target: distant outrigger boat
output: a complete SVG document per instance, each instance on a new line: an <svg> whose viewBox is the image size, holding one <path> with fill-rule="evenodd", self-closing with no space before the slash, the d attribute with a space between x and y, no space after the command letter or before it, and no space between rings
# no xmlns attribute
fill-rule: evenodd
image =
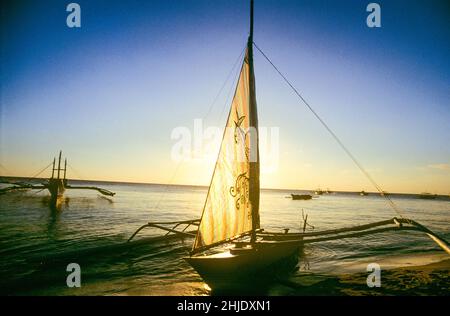
<svg viewBox="0 0 450 316"><path fill-rule="evenodd" d="M319 188L317 189L316 189L314 193L317 195L321 195L325 192Z"/></svg>
<svg viewBox="0 0 450 316"><path fill-rule="evenodd" d="M312 196L308 194L291 194L292 199L295 200L308 200L312 199Z"/></svg>
<svg viewBox="0 0 450 316"><path fill-rule="evenodd" d="M353 238L395 230L421 231L427 234L440 246L450 254L449 243L422 225L412 220L400 217L368 224L345 228L313 232L289 233L287 228L282 232L270 232L260 228L259 205L260 194L259 169L258 125L253 64L253 39L253 0L251 0L250 13L250 31L245 56L227 121L226 127L200 219L174 222L151 222L142 226L130 237L129 242L145 227L154 227L167 231L166 236L195 237L190 256L185 259L198 273L211 288L241 287L246 281L256 281L272 275L275 267L289 263L297 263L303 245L316 242L321 242L345 238ZM199 227L195 233L186 231L191 226ZM232 129L231 135L226 134L228 128ZM274 66L283 78L287 80ZM303 227L307 226L306 219ZM293 90L298 93L291 84Z"/></svg>
<svg viewBox="0 0 450 316"><path fill-rule="evenodd" d="M428 192L424 192L418 195L419 200L420 199L425 199L429 200L432 199L436 199L437 195L436 194L426 193Z"/></svg>
<svg viewBox="0 0 450 316"><path fill-rule="evenodd" d="M58 165L56 169L56 157L53 161L52 173L51 178L45 182L39 185L34 184L26 182L13 182L4 180L0 183L8 184L12 186L0 189L0 193L3 193L11 191L26 190L31 189L38 190L42 190L47 189L50 194L49 206L53 208L57 207L60 203L66 189L74 189L95 190L104 195L109 196L113 196L116 194L108 190L96 187L90 186L89 187L83 186L75 186L69 185L66 177L67 165L67 159L65 159L63 168L61 168L62 150L59 153ZM61 172L63 172L62 179L61 176ZM55 170L56 172L56 178L55 175Z"/></svg>

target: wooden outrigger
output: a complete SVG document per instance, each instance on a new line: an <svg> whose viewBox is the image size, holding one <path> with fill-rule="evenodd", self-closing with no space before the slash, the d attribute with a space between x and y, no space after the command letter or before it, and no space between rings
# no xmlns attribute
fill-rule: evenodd
<svg viewBox="0 0 450 316"><path fill-rule="evenodd" d="M198 229L199 222L200 224L200 219L195 219L193 220L178 221L162 222L150 222L138 228L128 240L127 242L130 242L142 229L147 228L157 228L168 232L163 236L175 235L182 238L195 238L197 230L185 231L190 227L195 225ZM180 226L184 227L180 230L176 230ZM171 225L171 227L167 227L167 225Z"/></svg>
<svg viewBox="0 0 450 316"><path fill-rule="evenodd" d="M50 199L49 203L50 207L55 208L59 205L66 189L74 189L95 190L103 195L110 196L114 196L115 193L102 188L91 186L75 186L68 184L68 179L66 178L67 164L67 159L64 160L64 167L61 166L62 152L60 150L59 155L57 169L56 166L56 157L53 161L52 174L50 179L43 183L38 185L26 182L14 182L3 180L0 182L12 186L0 189L0 194L13 191L24 190L42 190L47 189L50 193Z"/></svg>
<svg viewBox="0 0 450 316"><path fill-rule="evenodd" d="M357 238L369 235L394 231L413 231L425 233L445 251L450 254L450 245L445 239L419 223L410 219L394 217L394 218L377 222L335 229L306 232L296 232L290 233L288 228L282 230L283 232L266 231L263 229L258 229L255 234L260 242L269 243L275 241L284 241L297 242L303 244L308 244L348 238ZM168 232L163 237L195 238L197 230L185 231L192 226L199 227L200 219L191 220L162 222L150 222L137 229L128 240L128 242L132 241L141 230L149 227L161 229ZM252 234L247 233L210 246L213 247L227 243L232 243L238 248L245 246L248 242L244 241ZM303 227L307 225L306 218ZM181 225L182 229L178 229Z"/></svg>
<svg viewBox="0 0 450 316"><path fill-rule="evenodd" d="M358 238L367 235L371 235L379 233L384 233L392 231L415 231L425 233L441 247L445 251L450 254L450 245L445 239L424 226L415 221L410 219L395 217L391 219L372 223L337 229L326 230L314 232L290 233L286 231L283 233L265 232L263 231L258 234L264 240L301 240L304 244L329 241L333 240L349 238Z"/></svg>
<svg viewBox="0 0 450 316"><path fill-rule="evenodd" d="M450 255L450 246L447 241L421 224L409 219L395 217L391 219L367 224L343 228L308 232L290 233L288 228L282 232L273 232L262 229L256 230L256 242L251 241L252 232L245 233L235 237L203 247L201 251L206 252L221 245L229 251L192 257L197 251L191 251L191 256L185 259L194 267L208 284L218 288L224 288L233 283L240 283L248 277L252 278L256 270L271 269L279 260L284 260L288 265L284 266L289 269L297 264L297 258L300 254L300 250L307 244L350 238L360 238L364 236L395 231L413 231L425 233ZM159 236L158 240L167 240L191 238L195 238L196 231L185 232L191 225L199 227L200 219L168 222L150 222L140 227L128 240L129 243L143 228L150 227L161 229L168 232L163 236ZM146 242L146 237L136 242ZM307 225L305 217L303 227Z"/></svg>

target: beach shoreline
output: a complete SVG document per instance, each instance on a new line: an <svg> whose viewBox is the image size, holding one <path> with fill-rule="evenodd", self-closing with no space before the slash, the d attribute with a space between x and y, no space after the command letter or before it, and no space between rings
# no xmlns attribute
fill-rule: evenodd
<svg viewBox="0 0 450 316"><path fill-rule="evenodd" d="M304 274L295 279L295 290L290 295L337 296L446 296L450 295L450 259L444 260L423 265L407 266L381 270L380 278L381 282L380 287L369 287L367 284L367 279L370 273L346 273L335 275L313 274ZM284 286L293 287L290 282Z"/></svg>

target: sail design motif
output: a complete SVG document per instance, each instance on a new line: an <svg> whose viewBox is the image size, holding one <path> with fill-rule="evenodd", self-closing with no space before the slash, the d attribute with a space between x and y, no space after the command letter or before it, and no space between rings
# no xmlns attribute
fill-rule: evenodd
<svg viewBox="0 0 450 316"><path fill-rule="evenodd" d="M198 232L194 243L193 250L223 241L253 230L259 228L259 153L258 148L257 117L254 76L252 62L249 58L249 53L247 49L234 96L215 168L204 207Z"/></svg>

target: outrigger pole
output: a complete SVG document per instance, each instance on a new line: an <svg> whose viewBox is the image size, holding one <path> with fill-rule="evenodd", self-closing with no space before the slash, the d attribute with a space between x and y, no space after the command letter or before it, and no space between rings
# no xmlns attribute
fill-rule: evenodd
<svg viewBox="0 0 450 316"><path fill-rule="evenodd" d="M347 238L355 238L378 233L384 233L390 231L397 231L401 230L422 232L426 234L434 241L445 251L450 255L450 244L445 239L414 220L394 217L392 219L351 227L314 232L302 233L284 233L262 232L259 234L263 239L268 241L275 240L291 240L302 239L304 244L311 243L328 241Z"/></svg>
<svg viewBox="0 0 450 316"><path fill-rule="evenodd" d="M297 241L300 243L305 244L350 238L356 238L379 233L385 233L391 231L413 231L425 233L432 239L445 251L450 255L450 245L445 239L419 223L409 219L395 217L389 220L380 221L372 223L350 227L313 232L301 233L288 233L286 229L284 233L271 232L260 229L255 231L256 236L262 239L259 243L267 243L284 241L288 242ZM142 226L132 234L128 241L129 242L143 229L147 227L157 228L166 231L165 237L194 238L196 231L185 231L191 226L198 226L201 219L192 220L169 222L150 222ZM238 241L253 234L253 232L239 235L238 237L214 244L214 246L226 243L233 243L238 247L242 244L248 244L248 242L240 242ZM176 229L181 225L185 225L181 231ZM171 225L170 228L165 226Z"/></svg>
<svg viewBox="0 0 450 316"><path fill-rule="evenodd" d="M55 159L54 157L52 170L52 174L51 178L54 178L55 164L56 160L55 162L56 157Z"/></svg>
<svg viewBox="0 0 450 316"><path fill-rule="evenodd" d="M143 229L147 227L151 227L156 228L167 231L166 236L171 235L169 234L174 234L180 237L190 237L195 238L197 230L185 232L191 226L199 226L200 219L196 219L194 220L179 221L171 222L150 222L142 226L136 230L134 234L126 241L129 242ZM185 225L182 230L175 230L181 225ZM167 225L172 225L171 229L170 227L164 227Z"/></svg>
<svg viewBox="0 0 450 316"><path fill-rule="evenodd" d="M60 169L61 171L60 167L61 163L61 159L62 151L60 151L59 156L58 166L57 175L58 180L60 177Z"/></svg>
<svg viewBox="0 0 450 316"><path fill-rule="evenodd" d="M66 180L66 175L67 163L67 159L65 158L64 172L63 179Z"/></svg>

